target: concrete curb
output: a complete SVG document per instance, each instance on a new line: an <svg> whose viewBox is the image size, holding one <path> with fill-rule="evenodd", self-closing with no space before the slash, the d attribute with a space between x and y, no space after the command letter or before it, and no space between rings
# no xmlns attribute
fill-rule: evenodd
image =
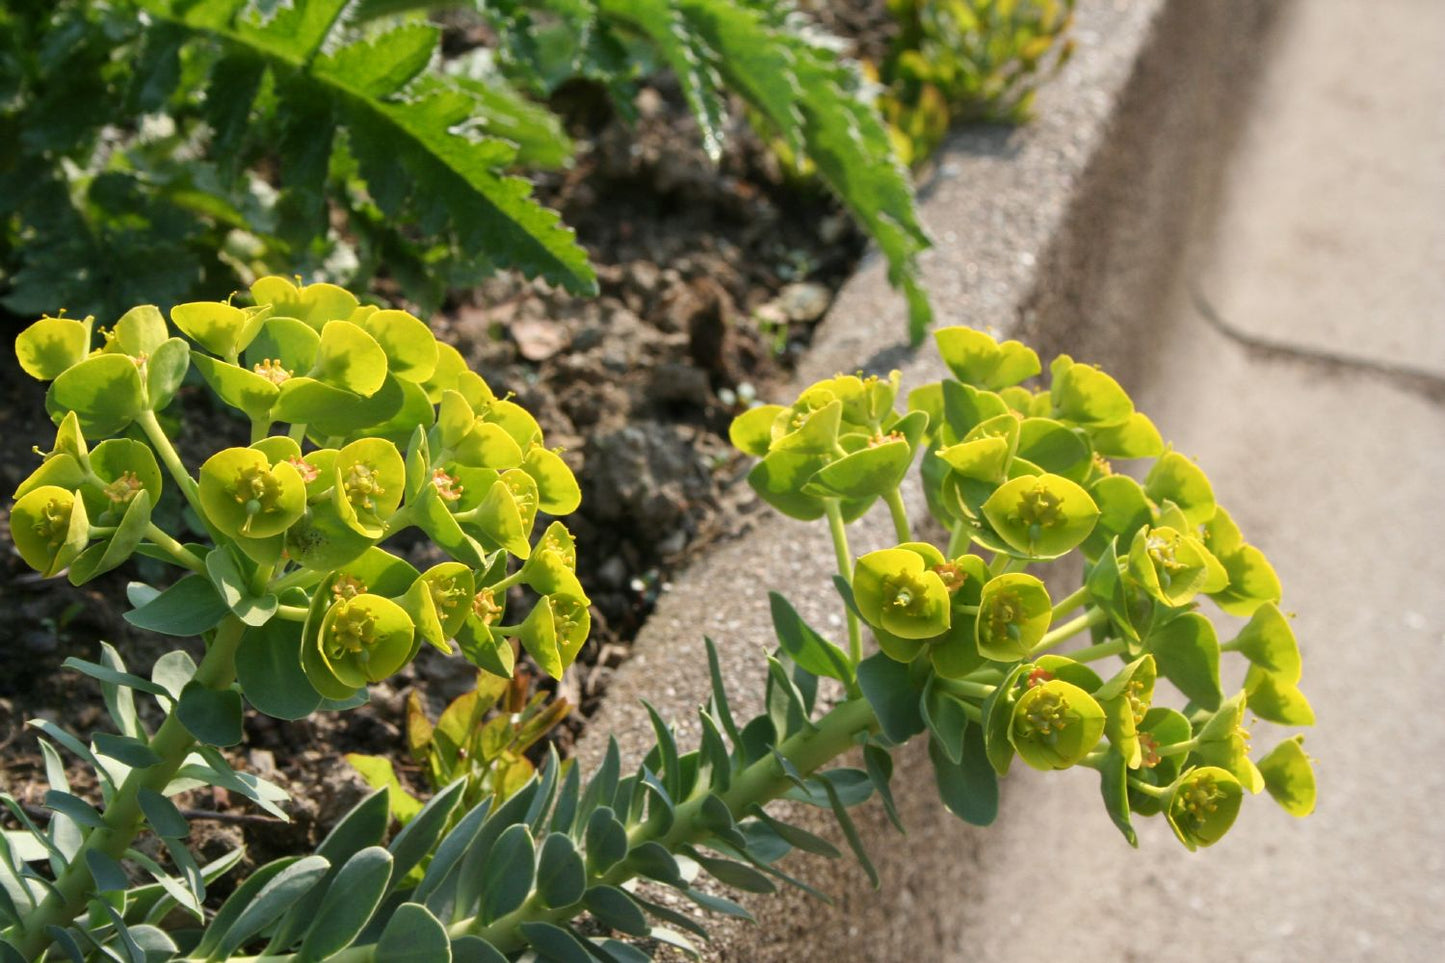
<svg viewBox="0 0 1445 963"><path fill-rule="evenodd" d="M1067 69L1040 97L1037 120L1026 128L961 131L940 152L934 177L921 192L924 219L939 242L924 268L941 324L965 323L1028 340L1046 357L1063 350L1106 365L1127 384L1146 353L1134 350L1169 293L1192 218L1210 203L1255 57L1280 2L1273 0L1080 0L1077 54ZM855 815L883 879L876 893L851 862L791 857L787 869L838 899L832 907L795 892L746 899L760 926L708 920L714 938L707 959L760 963L806 960L861 961L962 961L959 935L970 918L968 892L987 884L976 872L989 836L952 818L939 804L926 761L916 750L900 759L893 786L909 836L900 839L872 803ZM759 712L761 650L773 643L766 591L782 589L810 623L841 638L841 612L829 583L832 553L823 527L778 519L712 551L675 579L642 633L578 750L583 766L595 764L610 732L618 737L625 759L638 760L651 742L650 726L638 700L645 697L678 726L684 745L697 742L696 708L707 696L701 636L717 640L737 713ZM939 378L944 372L931 349L907 350L903 307L875 257L844 287L798 377L802 384L839 371L903 369L905 388ZM852 534L855 553L891 542L886 513L878 510ZM831 817L795 811L799 823L832 835ZM924 517L916 491L909 500L912 517Z"/></svg>

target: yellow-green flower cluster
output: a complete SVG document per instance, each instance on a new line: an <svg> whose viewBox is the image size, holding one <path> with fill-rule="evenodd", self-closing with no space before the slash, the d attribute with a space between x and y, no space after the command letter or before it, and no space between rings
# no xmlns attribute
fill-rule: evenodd
<svg viewBox="0 0 1445 963"><path fill-rule="evenodd" d="M438 341L425 323L405 312L363 305L342 288L269 277L252 285L250 307L207 301L178 305L170 313L176 336L155 307L138 307L117 322L92 351L93 319L46 318L22 332L16 351L27 373L52 382L47 404L61 427L54 448L18 491L10 523L23 559L47 576L67 570L76 582L117 566L138 549L178 562L209 581L216 597L262 639L281 633L296 653L292 684L302 678L316 698L342 701L407 664L423 640L449 652L455 639L468 659L493 672L510 675L519 645L550 675L560 675L576 656L590 629L589 602L575 574L575 550L565 526L554 521L533 548L536 520L575 511L581 492L564 459L544 445L542 431L527 411L491 390L454 348ZM252 444L215 451L191 477L158 419L192 366L220 401L238 410L250 423ZM151 510L162 495L162 464L196 515L210 544L188 545L151 525ZM409 526L423 530L452 560L420 573L381 546ZM514 625L503 622L510 587L525 583L536 597L529 614ZM259 706L273 704L264 692L248 693ZM87 443L129 428L133 436Z"/></svg>

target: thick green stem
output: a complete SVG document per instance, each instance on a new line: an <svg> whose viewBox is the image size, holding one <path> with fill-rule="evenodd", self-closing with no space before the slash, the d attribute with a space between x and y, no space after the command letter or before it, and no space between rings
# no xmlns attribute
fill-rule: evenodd
<svg viewBox="0 0 1445 963"><path fill-rule="evenodd" d="M1068 653L1070 658L1078 662L1088 662L1093 661L1124 652L1127 648L1126 642L1122 639L1112 639L1101 643Z"/></svg>
<svg viewBox="0 0 1445 963"><path fill-rule="evenodd" d="M147 410L140 413L136 419L172 477L193 509L204 517L199 501L197 482L186 469L173 445L156 418L154 412Z"/></svg>
<svg viewBox="0 0 1445 963"><path fill-rule="evenodd" d="M275 614L275 617L288 621L299 622L306 622L309 616L309 610L306 606L290 605L279 605Z"/></svg>
<svg viewBox="0 0 1445 963"><path fill-rule="evenodd" d="M971 541L967 526L960 524L951 530L946 553L948 558L953 559L965 553Z"/></svg>
<svg viewBox="0 0 1445 963"><path fill-rule="evenodd" d="M1024 571L1030 564L1028 560L1015 557L999 551L993 557L989 564L988 569L991 576L996 576L1016 572Z"/></svg>
<svg viewBox="0 0 1445 963"><path fill-rule="evenodd" d="M818 720L816 731L802 730L778 746L778 752L806 777L852 747L858 735L876 730L879 722L866 699L858 698L842 703ZM775 758L769 756L755 762L736 775L722 798L735 818L742 818L752 805L766 803L785 794L792 784ZM452 926L452 934L474 932L506 954L526 947L518 924L538 920L560 923L581 914L584 906L580 903L543 912L528 904L486 926L478 927L473 919ZM666 835L657 840L671 852L689 843L700 843L712 835L701 815L705 796L696 796L677 807L674 823ZM594 882L617 886L636 875L625 859ZM373 959L364 955L344 963L360 963Z"/></svg>
<svg viewBox="0 0 1445 963"><path fill-rule="evenodd" d="M494 594L505 592L513 586L520 583L522 578L522 568L517 568L519 569L495 583L485 587L491 589Z"/></svg>
<svg viewBox="0 0 1445 963"><path fill-rule="evenodd" d="M1107 612L1100 608L1088 608L1085 613L1049 631L1030 649L1029 656L1033 657L1048 651L1070 638L1094 626L1108 621L1109 617Z"/></svg>
<svg viewBox="0 0 1445 963"><path fill-rule="evenodd" d="M944 691L954 695L984 699L993 693L997 686L988 683L963 679L946 679L940 676L935 678L935 684Z"/></svg>
<svg viewBox="0 0 1445 963"><path fill-rule="evenodd" d="M293 587L309 588L319 583L327 573L316 569L302 568L297 568L273 580L270 586L271 591L277 593Z"/></svg>
<svg viewBox="0 0 1445 963"><path fill-rule="evenodd" d="M178 541L153 523L148 523L145 535L146 539L168 553L176 563L195 572L204 573L205 569L204 559L197 556Z"/></svg>
<svg viewBox="0 0 1445 963"><path fill-rule="evenodd" d="M1052 609L1052 619L1055 620L1064 615L1088 601L1090 593L1086 585L1081 587L1055 604Z"/></svg>
<svg viewBox="0 0 1445 963"><path fill-rule="evenodd" d="M836 499L825 499L824 504L840 576L851 588L853 560L848 547L846 528L839 503ZM862 646L861 627L857 617L849 607L846 612L849 635L849 652L852 663L856 665L862 661Z"/></svg>
<svg viewBox="0 0 1445 963"><path fill-rule="evenodd" d="M895 535L899 543L913 540L905 504L899 491L895 488L887 492L883 498L889 508L895 531Z"/></svg>
<svg viewBox="0 0 1445 963"><path fill-rule="evenodd" d="M1168 795L1168 789L1162 787L1154 786L1136 777L1130 776L1128 780L1129 787L1138 791L1144 794L1158 799L1162 799Z"/></svg>
<svg viewBox="0 0 1445 963"><path fill-rule="evenodd" d="M151 444L192 509L205 525L213 540L219 543L221 539L219 533L211 524L200 502L198 484L186 469L173 445L158 421L153 411L144 410L136 418L136 423L140 425Z"/></svg>
<svg viewBox="0 0 1445 963"><path fill-rule="evenodd" d="M162 792L183 764L195 741L174 712L170 713L148 745L161 761L156 765L132 770L116 791L103 814L104 826L93 830L57 880L54 889L24 918L22 930L11 939L23 959L37 960L52 940L45 930L50 926L67 927L83 910L94 893L94 881L85 855L93 850L119 860L141 830L144 820L138 797L142 788ZM218 626L193 679L212 690L229 686L235 676L235 653L246 626L238 619L230 615Z"/></svg>

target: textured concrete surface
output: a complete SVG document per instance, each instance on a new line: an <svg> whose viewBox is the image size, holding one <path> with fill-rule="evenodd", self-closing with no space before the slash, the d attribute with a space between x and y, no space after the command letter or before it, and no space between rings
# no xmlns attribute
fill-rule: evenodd
<svg viewBox="0 0 1445 963"><path fill-rule="evenodd" d="M1116 363L1137 357L1138 318L1158 318L1175 275L1194 211L1207 203L1275 3L1252 0L1080 0L1075 60L1040 99L1038 120L1022 130L975 129L952 138L921 194L924 218L939 242L925 266L941 324L965 323L1006 333L1023 330L1037 342ZM1000 916L986 903L1004 847L1019 845L996 831L968 829L941 809L926 761L913 751L902 758L893 784L910 836L897 837L872 803L856 814L884 878L881 891L872 892L860 870L847 861L792 860L787 868L838 898L832 907L795 893L743 899L759 918L760 927L708 922L716 938L708 958L739 963L998 960L1021 958L1009 952L984 957L971 946L979 930L1015 931L1014 917L1037 904L1037 893ZM842 618L829 584L833 556L823 527L776 518L698 561L666 592L579 751L585 764L601 755L603 732L617 732L626 756L636 760L651 741L640 699L646 698L680 726L684 744L696 739L695 708L707 695L701 635L717 640L738 712L757 712L762 680L760 652L772 642L765 592L783 589L811 623L842 638ZM838 371L903 369L906 384L918 385L943 373L930 348L911 353L903 342L904 311L875 260L851 281L835 304L799 377L803 383ZM852 534L858 553L886 543L890 532L882 509ZM1076 876L1056 875L1049 888L1097 889L1097 878L1087 870ZM1082 832L1107 838L1108 823L1091 799ZM1027 841L1008 858L1046 865L1048 852ZM1008 785L1008 808L1034 789ZM826 828L828 820L797 812L803 825Z"/></svg>
<svg viewBox="0 0 1445 963"><path fill-rule="evenodd" d="M1064 779L1011 778L1003 818L984 846L974 917L960 935L977 960L1034 959L1068 946L1067 958L1081 961L1205 958L1238 961L1336 960L1423 963L1438 960L1445 943L1445 831L1432 810L1445 785L1438 695L1445 684L1445 600L1439 479L1445 471L1445 381L1401 374L1390 363L1440 373L1445 339L1445 166L1441 162L1445 76L1438 53L1445 8L1435 3L1314 0L1293 5L1270 51L1258 101L1227 177L1220 218L1197 239L1196 250L1153 337L1139 339L1138 398L1181 450L1199 459L1250 540L1266 547L1280 574L1305 658L1304 687L1320 719L1305 745L1318 762L1319 808L1309 820L1293 820L1266 802L1246 807L1235 830L1218 847L1192 857L1175 845L1163 825L1141 825L1141 852L1098 830L1097 791L1090 773ZM1280 735L1263 722L1253 728L1255 747L1266 750ZM1266 338L1278 350L1258 351L1249 338ZM1221 320L1246 338L1220 331Z"/></svg>
<svg viewBox="0 0 1445 963"><path fill-rule="evenodd" d="M1445 111L1445 6L1435 0L1309 0L1292 20L1287 39L1270 57L1273 82L1261 91L1247 143L1231 179L1231 201L1219 226L1220 245L1202 282L1221 315L1252 336L1445 374L1445 330L1439 308L1445 304ZM1247 287L1227 283L1242 276L1257 279Z"/></svg>

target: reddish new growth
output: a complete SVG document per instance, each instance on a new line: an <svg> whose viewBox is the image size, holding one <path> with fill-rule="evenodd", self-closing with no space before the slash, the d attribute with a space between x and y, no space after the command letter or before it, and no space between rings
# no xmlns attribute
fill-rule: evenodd
<svg viewBox="0 0 1445 963"><path fill-rule="evenodd" d="M1026 678L1027 688L1033 688L1051 680L1055 678L1054 674L1040 667L1034 667Z"/></svg>
<svg viewBox="0 0 1445 963"><path fill-rule="evenodd" d="M1159 747L1159 742L1148 733L1138 733L1138 739L1142 754L1142 767L1147 768L1153 768L1161 762L1162 758L1158 751Z"/></svg>
<svg viewBox="0 0 1445 963"><path fill-rule="evenodd" d="M294 456L286 460L288 464L295 468L303 483L309 484L319 476L319 470L313 465L300 456Z"/></svg>
<svg viewBox="0 0 1445 963"><path fill-rule="evenodd" d="M956 561L948 561L934 566L933 571L940 576L946 589L952 594L964 585L967 579L967 573L963 571Z"/></svg>
<svg viewBox="0 0 1445 963"><path fill-rule="evenodd" d="M462 496L463 488L458 482L456 478L440 467L433 471L432 483L439 497L445 501L451 502L459 500Z"/></svg>
<svg viewBox="0 0 1445 963"><path fill-rule="evenodd" d="M337 600L348 600L367 592L367 587L363 582L351 575L342 575L332 584L332 592Z"/></svg>

